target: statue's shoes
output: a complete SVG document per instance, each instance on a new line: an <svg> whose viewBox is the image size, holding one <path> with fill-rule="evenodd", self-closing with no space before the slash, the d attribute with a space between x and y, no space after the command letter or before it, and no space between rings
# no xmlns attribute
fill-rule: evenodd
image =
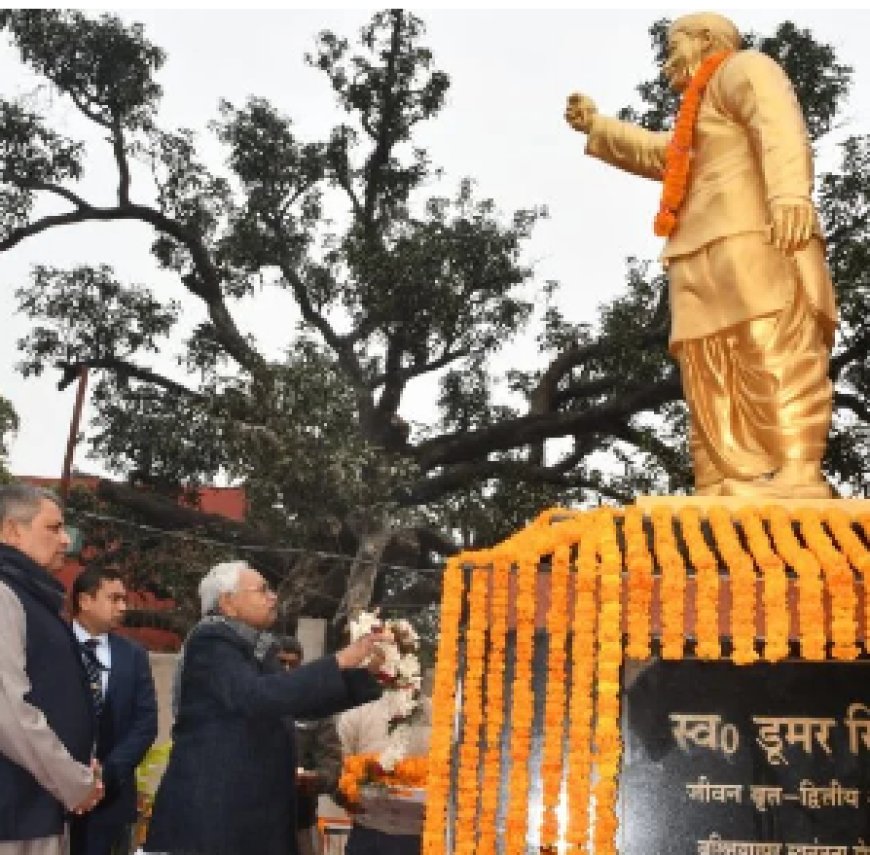
<svg viewBox="0 0 870 855"><path fill-rule="evenodd" d="M827 499L832 497L832 490L826 481L803 483L790 482L773 477L763 477L745 481L734 479L725 479L722 486L722 495L752 498L783 499Z"/></svg>
<svg viewBox="0 0 870 855"><path fill-rule="evenodd" d="M723 489L724 481L719 481L696 488L695 487L693 495L698 496L719 496L723 495Z"/></svg>

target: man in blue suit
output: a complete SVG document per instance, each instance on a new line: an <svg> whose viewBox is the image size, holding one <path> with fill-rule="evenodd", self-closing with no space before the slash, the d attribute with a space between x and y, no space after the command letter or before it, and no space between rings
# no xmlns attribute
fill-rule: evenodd
<svg viewBox="0 0 870 855"><path fill-rule="evenodd" d="M73 821L71 829L71 855L118 855L130 852L130 833L136 817L135 770L157 735L157 706L154 686L147 654L141 646L110 631L121 625L126 609L126 590L116 571L90 565L74 581L71 594L74 633L80 644L85 667L91 678L91 687L98 720L97 757L101 763L105 796L99 808Z"/></svg>

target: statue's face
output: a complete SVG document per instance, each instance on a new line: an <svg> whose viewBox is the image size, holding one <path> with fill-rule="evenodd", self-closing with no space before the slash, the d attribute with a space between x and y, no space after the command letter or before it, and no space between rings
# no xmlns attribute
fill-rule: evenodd
<svg viewBox="0 0 870 855"><path fill-rule="evenodd" d="M683 91L688 84L710 47L709 38L700 33L690 31L681 27L677 23L668 33L668 55L663 67L663 72L672 88L678 91Z"/></svg>

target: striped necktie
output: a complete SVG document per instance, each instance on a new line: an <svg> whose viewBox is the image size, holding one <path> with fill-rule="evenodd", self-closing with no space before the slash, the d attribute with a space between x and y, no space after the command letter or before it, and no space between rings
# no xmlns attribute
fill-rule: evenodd
<svg viewBox="0 0 870 855"><path fill-rule="evenodd" d="M105 668L99 661L96 655L96 649L99 643L97 639L91 638L81 643L83 661L92 697L93 705L98 718L102 712L104 701L104 696L102 686L102 672Z"/></svg>

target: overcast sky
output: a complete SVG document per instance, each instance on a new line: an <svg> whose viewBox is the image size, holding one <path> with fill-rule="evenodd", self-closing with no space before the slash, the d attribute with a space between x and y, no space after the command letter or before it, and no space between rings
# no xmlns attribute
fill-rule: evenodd
<svg viewBox="0 0 870 855"><path fill-rule="evenodd" d="M647 31L653 20L680 14L670 10L421 11L437 67L449 73L452 83L443 112L422 128L414 143L427 147L434 164L444 167L444 180L430 191L451 194L463 176L474 178L479 196L492 197L506 215L520 207L547 205L551 218L538 226L527 256L536 269L535 285L554 278L562 283L561 304L573 320L593 321L596 307L623 287L626 256L655 258L661 246L650 230L659 186L618 172L583 155L583 137L569 129L562 118L565 96L576 89L589 93L606 114L636 100L634 86L654 73ZM121 11L123 18L144 23L147 37L165 49L169 57L158 78L165 90L159 120L164 128L187 126L201 133L209 160L219 168L223 154L206 129L221 97L240 105L251 94L266 97L293 119L301 138L321 139L341 118L324 75L306 66L302 58L322 28L352 37L369 18L367 10L196 11ZM122 280L151 284L162 298L180 298L185 308L182 330L190 330L204 315L173 277L157 272L149 254L150 229L136 224L79 225L41 235L0 256L0 393L12 401L22 421L11 450L11 469L18 474L56 475L60 473L75 389L58 392L54 373L26 381L12 368L18 359L16 341L28 327L15 313L14 289L26 283L31 265L112 264ZM836 48L839 60L855 67L854 87L835 137L870 132L870 62L866 57L869 10L724 10L740 28L767 34L787 16ZM80 191L95 203L110 204L115 181L107 149L70 106L22 70L16 53L4 43L0 49L0 90L7 99L23 95L50 108L60 130L88 139L94 156ZM238 324L246 332L254 332L266 354L277 356L288 340L297 314L288 295L273 289L234 307ZM433 389L422 383L412 389L402 415L425 421ZM506 350L500 364L528 366L536 356L529 339ZM151 365L182 380L170 349ZM89 471L102 471L80 445L75 465ZM836 146L827 143L820 153L821 168L835 165ZM140 183L140 197L148 201L146 184Z"/></svg>

